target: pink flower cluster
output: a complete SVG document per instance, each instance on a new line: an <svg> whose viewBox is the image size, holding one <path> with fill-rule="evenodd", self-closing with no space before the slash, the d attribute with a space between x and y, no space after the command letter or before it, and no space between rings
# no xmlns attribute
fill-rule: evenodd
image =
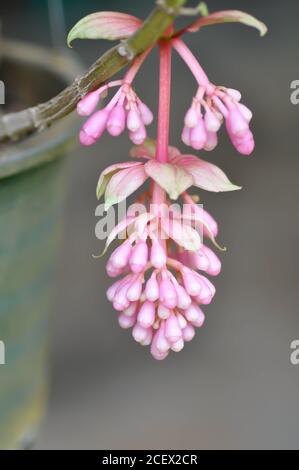
<svg viewBox="0 0 299 470"><path fill-rule="evenodd" d="M213 150L217 146L218 142L217 133L225 119L227 131L232 142L239 153L246 155L251 154L255 147L253 135L249 127L249 124L252 118L252 112L244 105L240 103L241 95L239 91L222 87L216 87L209 83L206 87L199 87L199 88L191 106L185 116L185 126L182 133L182 139L185 144L197 150L203 149L209 151Z"/></svg>
<svg viewBox="0 0 299 470"><path fill-rule="evenodd" d="M118 91L109 103L104 108L94 112L101 98L114 83L118 84L120 82L113 82L95 91L88 94L78 103L77 110L80 116L87 116L92 115L85 123L82 128L80 134L80 141L82 145L89 146L94 144L103 134L106 129L111 136L119 136L127 128L129 132L129 136L132 142L137 145L143 143L147 137L146 126L150 125L153 120L153 115L147 105L141 101L129 83L124 82Z"/></svg>
<svg viewBox="0 0 299 470"><path fill-rule="evenodd" d="M199 328L203 325L205 317L200 305L209 305L215 295L215 287L206 277L198 273L196 269L203 271L210 275L215 276L219 274L221 269L221 262L212 250L203 244L195 252L179 249L167 255L165 241L160 239L147 228L139 240L135 232L112 253L107 264L107 274L111 277L125 276L120 280L116 281L107 291L107 297L112 303L115 310L119 312L118 319L120 326L125 329L132 328L132 334L134 339L143 346L150 346L152 356L159 361L166 358L171 350L177 352L182 350L185 342L191 341L195 335L195 328ZM205 211L205 217L210 223L210 230L217 234L217 225L213 218Z"/></svg>

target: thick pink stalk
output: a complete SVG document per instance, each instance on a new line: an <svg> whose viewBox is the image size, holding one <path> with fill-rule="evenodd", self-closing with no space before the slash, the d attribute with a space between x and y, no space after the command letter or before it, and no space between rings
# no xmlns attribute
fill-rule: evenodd
<svg viewBox="0 0 299 470"><path fill-rule="evenodd" d="M160 46L160 71L159 94L158 128L157 137L156 160L160 162L166 163L168 159L169 131L170 123L170 112L171 90L171 66L172 46L169 41L161 41ZM153 187L153 204L160 205L165 201L165 191L160 186L155 183Z"/></svg>
<svg viewBox="0 0 299 470"><path fill-rule="evenodd" d="M199 86L207 87L210 83L208 78L206 74L200 65L198 61L191 51L184 42L180 39L177 38L172 41L172 45L183 60L189 68L197 81Z"/></svg>

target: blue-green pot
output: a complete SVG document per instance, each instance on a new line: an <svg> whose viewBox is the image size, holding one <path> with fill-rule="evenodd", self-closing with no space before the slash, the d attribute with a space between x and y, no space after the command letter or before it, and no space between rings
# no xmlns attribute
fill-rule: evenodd
<svg viewBox="0 0 299 470"><path fill-rule="evenodd" d="M74 114L57 125L17 143L0 146L0 449L20 449L32 445L46 410L48 390L48 317L51 306L51 297L61 230L62 211L67 175L64 159L58 158L64 155L68 147L73 143L78 126L78 122ZM63 56L42 48L27 44L1 40L0 53L0 79L6 84L6 98L8 107L13 110L43 102L64 88L80 70L80 65L72 55ZM6 111L1 105L0 111Z"/></svg>

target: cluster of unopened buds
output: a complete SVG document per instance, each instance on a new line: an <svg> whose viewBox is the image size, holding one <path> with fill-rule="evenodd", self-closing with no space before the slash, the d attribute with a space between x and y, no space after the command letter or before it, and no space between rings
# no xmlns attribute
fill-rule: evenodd
<svg viewBox="0 0 299 470"><path fill-rule="evenodd" d="M107 265L107 275L117 279L107 292L107 297L117 312L120 326L125 329L131 328L134 339L143 346L149 345L153 358L160 360L165 359L170 351L181 352L185 343L191 341L195 335L195 330L203 325L205 318L202 306L210 304L215 294L215 287L206 276L217 276L221 270L221 263L217 255L206 244L207 239L220 249L215 239L218 233L217 221L198 203L198 197L189 194L188 189L194 186L201 189L215 192L232 191L241 189L230 181L220 168L194 155L182 154L178 149L169 146L171 83L171 64L172 50L176 50L196 79L198 90L186 115L182 135L183 142L196 150L213 150L218 142L217 134L224 120L229 137L240 154L250 155L254 148L254 138L249 126L252 116L251 111L240 102L242 96L237 90L212 84L197 60L181 38L184 32L194 32L209 24L231 21L239 21L259 29L263 35L267 27L252 17L237 10L213 13L197 20L183 30L174 33L172 26L159 42L160 58L160 84L157 141L147 139L146 127L153 122L153 114L133 89L133 80L152 48L147 50L133 61L123 80L113 81L84 96L78 105L78 113L82 116L91 116L83 126L80 133L80 140L83 145L93 145L106 131L113 136L119 136L127 127L131 141L136 145L131 152L132 161L112 164L101 173L97 189L98 198L104 197L106 212L113 205L123 201L150 179L150 190L141 194L138 201L143 203L144 212L136 214L135 208L129 207L126 217L109 233L104 252L115 239L122 238L121 242L109 258ZM77 37L124 39L130 37L142 24L141 20L123 13L104 12L91 15L78 23L70 33L71 40ZM99 103L114 86L120 88L105 107L96 110ZM179 211L170 201L179 199L183 201L183 211ZM122 44L119 50L120 56L127 52Z"/></svg>
<svg viewBox="0 0 299 470"><path fill-rule="evenodd" d="M143 346L150 345L153 357L158 360L165 359L171 350L177 352L182 350L185 342L191 341L195 335L195 330L203 325L205 317L200 305L209 305L215 295L215 288L208 278L195 270L199 270L213 276L219 275L221 268L221 262L215 253L208 247L201 243L196 251L191 251L173 248L172 252L166 250L166 241L157 236L157 226L162 223L161 231L166 230L168 236L179 243L178 235L172 229L172 222L163 215L163 223L159 217L154 218L148 213L149 226L142 227L142 233L138 232L138 218L136 221L130 237L123 242L111 255L107 264L107 274L111 277L125 276L120 280L116 281L107 291L108 298L113 304L114 309L119 312L118 319L120 326L125 329L132 328L132 334L134 339ZM202 209L202 220L206 227L213 227L214 236L217 234L217 224L209 214ZM176 222L182 225L180 229L184 230L184 223L188 228L188 222L183 217ZM169 223L169 230L164 226ZM144 214L139 217L144 220Z"/></svg>
<svg viewBox="0 0 299 470"><path fill-rule="evenodd" d="M185 144L197 150L213 151L218 143L217 133L225 119L228 134L233 144L239 153L246 155L251 154L255 147L253 135L249 127L249 124L252 118L252 112L244 105L240 102L241 96L240 92L234 89L226 89L223 87L215 87L211 85L206 88L199 88L191 106L187 112L185 118L185 125L182 135L182 139Z"/></svg>
<svg viewBox="0 0 299 470"><path fill-rule="evenodd" d="M129 132L129 136L132 142L137 145L143 143L147 136L146 127L152 123L153 119L153 114L146 104L141 101L129 83L116 81L112 82L89 94L80 101L77 108L78 112L81 116L88 116L94 112L101 98L103 98L107 92L111 87L119 85L121 82L121 87L106 107L95 112L87 121L82 128L80 134L80 143L87 146L93 145L103 134L107 130L110 135L115 137L121 135L127 127Z"/></svg>

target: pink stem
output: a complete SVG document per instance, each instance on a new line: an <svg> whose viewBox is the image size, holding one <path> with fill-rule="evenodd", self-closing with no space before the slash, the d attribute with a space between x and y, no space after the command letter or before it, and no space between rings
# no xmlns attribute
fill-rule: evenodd
<svg viewBox="0 0 299 470"><path fill-rule="evenodd" d="M180 56L189 68L197 81L199 86L207 87L210 83L209 79L196 58L187 46L181 39L176 38L172 41L172 45Z"/></svg>
<svg viewBox="0 0 299 470"><path fill-rule="evenodd" d="M165 164L168 160L169 130L170 126L170 112L171 90L171 67L172 45L166 41L162 41L160 44L160 71L159 94L158 128L157 137L156 160ZM155 182L153 190L153 203L159 205L164 203L166 194L164 190Z"/></svg>
<svg viewBox="0 0 299 470"><path fill-rule="evenodd" d="M152 47L147 49L144 53L137 57L133 62L126 74L123 81L128 84L131 85L137 74L140 68L149 54L152 50L153 49Z"/></svg>

